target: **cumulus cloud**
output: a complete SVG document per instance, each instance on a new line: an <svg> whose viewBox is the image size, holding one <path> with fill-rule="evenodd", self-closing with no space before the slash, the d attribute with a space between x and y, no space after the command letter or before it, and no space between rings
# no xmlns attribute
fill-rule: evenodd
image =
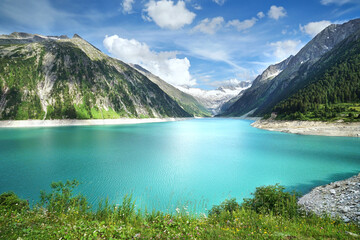
<svg viewBox="0 0 360 240"><path fill-rule="evenodd" d="M238 31L242 31L250 28L254 26L258 19L254 17L252 19L248 19L243 21L236 20L232 20L227 23L227 26L231 26L236 28Z"/></svg>
<svg viewBox="0 0 360 240"><path fill-rule="evenodd" d="M214 0L212 1L221 6L225 3L225 1L227 0Z"/></svg>
<svg viewBox="0 0 360 240"><path fill-rule="evenodd" d="M345 5L343 4L354 2L353 0L321 0L321 4L326 5L334 4L339 5Z"/></svg>
<svg viewBox="0 0 360 240"><path fill-rule="evenodd" d="M158 52L152 51L146 43L142 43L134 39L128 39L120 38L117 34L112 36L106 36L103 42L105 48L115 57L127 63L138 64L169 83L175 85L186 85L191 86L196 84L196 80L192 78L189 72L190 62L186 57L181 59L176 56L178 52Z"/></svg>
<svg viewBox="0 0 360 240"><path fill-rule="evenodd" d="M274 48L273 54L278 60L282 60L285 59L291 55L295 55L301 48L302 45L300 40L287 40L283 41L280 41L272 43L269 45Z"/></svg>
<svg viewBox="0 0 360 240"><path fill-rule="evenodd" d="M261 19L266 16L265 15L263 12L258 12L257 15L258 18Z"/></svg>
<svg viewBox="0 0 360 240"><path fill-rule="evenodd" d="M123 0L122 4L123 12L126 13L131 13L132 11L132 7L134 3L135 0Z"/></svg>
<svg viewBox="0 0 360 240"><path fill-rule="evenodd" d="M307 24L304 26L300 25L300 30L305 33L311 36L312 37L316 36L317 34L327 27L332 24L330 21L322 20L324 21L312 22L311 22Z"/></svg>
<svg viewBox="0 0 360 240"><path fill-rule="evenodd" d="M197 31L207 34L215 34L222 26L224 22L224 21L223 17L216 17L212 19L207 18L203 20L197 25L194 27L192 31L196 32Z"/></svg>
<svg viewBox="0 0 360 240"><path fill-rule="evenodd" d="M287 14L285 9L281 6L278 7L274 5L272 6L271 6L269 11L268 12L268 16L273 19L277 20L282 17L285 17L286 15Z"/></svg>
<svg viewBox="0 0 360 240"><path fill-rule="evenodd" d="M150 0L146 5L146 7L144 11L149 15L144 17L148 20L153 20L159 27L174 30L182 28L184 25L191 24L195 18L196 14L192 12L187 9L184 1L179 0L176 4L171 0L162 0L158 1Z"/></svg>

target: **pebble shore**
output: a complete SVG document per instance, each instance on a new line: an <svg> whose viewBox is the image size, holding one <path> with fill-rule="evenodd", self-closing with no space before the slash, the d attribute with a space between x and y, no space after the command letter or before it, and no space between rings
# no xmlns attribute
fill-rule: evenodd
<svg viewBox="0 0 360 240"><path fill-rule="evenodd" d="M360 172L358 175L345 180L341 181L334 182L327 185L320 186L315 188L310 192L299 199L298 203L304 210L309 212L313 212L318 215L321 215L325 213L329 214L333 217L340 217L344 222L348 222L352 221L360 224Z"/></svg>
<svg viewBox="0 0 360 240"><path fill-rule="evenodd" d="M251 124L251 126L261 129L272 131L277 131L281 132L298 134L303 135L312 135L331 136L354 137L360 137L360 122L353 122L349 123L339 122L331 122L309 121L288 121L266 120L259 120Z"/></svg>

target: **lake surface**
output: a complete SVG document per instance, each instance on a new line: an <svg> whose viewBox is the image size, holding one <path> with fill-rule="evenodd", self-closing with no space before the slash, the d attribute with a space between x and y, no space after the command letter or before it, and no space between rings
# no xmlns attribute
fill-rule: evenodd
<svg viewBox="0 0 360 240"><path fill-rule="evenodd" d="M257 186L279 183L290 189L306 192L315 186L346 178L356 174L360 171L360 139L355 138L304 136L260 130L250 126L251 121L228 119L197 119L185 121L131 125L107 126L89 126L45 128L0 129L0 192L13 191L21 197L34 201L38 200L40 190L50 190L50 182L71 179L76 179L83 183L78 188L95 206L98 201L107 198L113 203L120 203L123 196L131 192L137 201L137 207L173 211L177 206L186 207L191 211L202 212L229 197L235 197L239 200L250 196Z"/></svg>

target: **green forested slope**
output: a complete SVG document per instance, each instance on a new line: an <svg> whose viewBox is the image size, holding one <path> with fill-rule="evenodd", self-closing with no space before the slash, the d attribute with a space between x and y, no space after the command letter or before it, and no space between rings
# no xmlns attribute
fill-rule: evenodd
<svg viewBox="0 0 360 240"><path fill-rule="evenodd" d="M253 116L263 116L270 113L279 102L287 99L305 86L317 76L320 74L320 66L323 70L331 66L330 64L324 65L324 55L329 60L331 56L327 53L337 54L331 50L338 48L345 42L348 44L347 39L350 39L354 34L360 30L360 19L354 19L342 24L332 24L326 28L317 35L308 43L293 57L289 61L286 67L275 77L269 81L265 81L261 84L253 84L253 86L244 92L243 96L236 101L224 114L226 116L240 116L252 110L254 111ZM323 57L323 62L318 61Z"/></svg>
<svg viewBox="0 0 360 240"><path fill-rule="evenodd" d="M311 69L310 73L303 82L303 88L292 95L292 96L276 105L273 110L278 113L278 119L320 120L336 120L340 119L349 120L354 120L359 119L360 107L360 31L342 42L334 49L320 59L316 65Z"/></svg>

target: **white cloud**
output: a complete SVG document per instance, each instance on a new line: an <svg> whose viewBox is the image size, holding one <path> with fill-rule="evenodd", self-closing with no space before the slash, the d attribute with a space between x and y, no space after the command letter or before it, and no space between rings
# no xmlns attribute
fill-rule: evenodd
<svg viewBox="0 0 360 240"><path fill-rule="evenodd" d="M258 18L261 19L266 16L265 15L263 12L258 12L257 15Z"/></svg>
<svg viewBox="0 0 360 240"><path fill-rule="evenodd" d="M197 31L208 34L215 34L222 26L224 22L224 21L223 17L216 17L212 19L207 18L205 19L204 19L197 25L191 30L193 31Z"/></svg>
<svg viewBox="0 0 360 240"><path fill-rule="evenodd" d="M248 19L243 21L236 20L232 20L227 23L227 26L231 26L235 27L238 31L242 31L250 28L254 26L258 19L254 17L252 19Z"/></svg>
<svg viewBox="0 0 360 240"><path fill-rule="evenodd" d="M132 7L134 3L135 0L123 0L122 4L123 12L126 13L131 13L132 11Z"/></svg>
<svg viewBox="0 0 360 240"><path fill-rule="evenodd" d="M294 55L301 49L302 45L300 40L287 40L283 41L280 41L272 43L269 45L274 48L273 54L278 60L282 60L285 59L291 55Z"/></svg>
<svg viewBox="0 0 360 240"><path fill-rule="evenodd" d="M182 28L184 25L191 24L194 19L196 15L195 13L191 12L187 9L184 1L179 0L176 4L171 0L162 0L158 1L150 0L146 5L145 13L146 11L149 16L145 16L148 20L151 19L160 27L174 30Z"/></svg>
<svg viewBox="0 0 360 240"><path fill-rule="evenodd" d="M285 17L287 13L286 14L286 10L282 7L280 6L278 7L274 5L272 6L271 6L269 11L268 12L268 16L273 19L277 20L282 17Z"/></svg>
<svg viewBox="0 0 360 240"><path fill-rule="evenodd" d="M227 0L214 0L212 1L221 6L225 3L225 1Z"/></svg>
<svg viewBox="0 0 360 240"><path fill-rule="evenodd" d="M304 26L300 25L300 29L303 33L304 32L312 37L316 36L317 34L327 27L332 24L330 21L322 20L324 21L312 22L311 22L307 24Z"/></svg>
<svg viewBox="0 0 360 240"><path fill-rule="evenodd" d="M326 5L334 4L339 5L343 5L347 3L353 2L353 0L321 0L321 4Z"/></svg>
<svg viewBox="0 0 360 240"><path fill-rule="evenodd" d="M220 87L226 87L230 88L233 87L237 87L244 81L242 80L238 80L237 78L233 78L231 79L219 81L213 81L208 83L209 86L212 86L217 88Z"/></svg>
<svg viewBox="0 0 360 240"><path fill-rule="evenodd" d="M112 55L121 60L128 63L138 64L169 83L176 85L186 85L191 86L196 84L196 80L192 78L189 72L190 62L186 57L182 59L176 57L177 52L158 52L152 51L146 43L142 43L134 39L127 39L121 38L116 35L111 36L106 36L103 42L104 46Z"/></svg>
<svg viewBox="0 0 360 240"><path fill-rule="evenodd" d="M201 5L197 4L194 4L193 7L195 10L202 10L202 9Z"/></svg>

